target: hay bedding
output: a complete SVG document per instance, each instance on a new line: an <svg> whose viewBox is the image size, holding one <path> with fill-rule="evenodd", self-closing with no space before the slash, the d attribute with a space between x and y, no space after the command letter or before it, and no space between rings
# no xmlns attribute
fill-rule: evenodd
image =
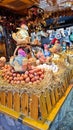
<svg viewBox="0 0 73 130"><path fill-rule="evenodd" d="M45 74L44 79L38 83L31 83L33 84L25 83L24 85L20 84L19 85L13 84L13 85L5 81L2 77L2 73L0 70L0 91L9 91L22 93L25 92L30 94L34 93L38 94L45 90L48 86L48 89L51 85L53 77L53 72L49 71L50 72L46 71Z"/></svg>
<svg viewBox="0 0 73 130"><path fill-rule="evenodd" d="M48 69L45 73L45 77L44 78L41 82L37 83L31 83L33 84L25 83L24 85L20 84L18 85L14 84L14 85L11 84L6 82L2 77L1 71L0 74L0 91L9 91L22 93L25 92L29 94L30 94L34 93L38 95L39 94L42 92L45 92L45 89L51 90L52 89L55 87L60 86L61 82L60 84L60 75L58 76L57 74L57 78L55 74L54 76L54 73L52 71L48 71Z"/></svg>
<svg viewBox="0 0 73 130"><path fill-rule="evenodd" d="M56 86L57 88L62 86L66 76L68 75L69 71L71 71L73 68L73 66L71 65L68 67L66 67L59 69L60 70L56 73L51 72L53 71L46 70L45 74L44 79L37 83L33 83L31 84L27 83L21 84L11 84L6 81L2 78L2 70L0 70L0 91L9 91L22 93L25 92L29 94L33 94L33 93L37 95L38 95L42 92L45 92L46 89L51 90L55 88Z"/></svg>

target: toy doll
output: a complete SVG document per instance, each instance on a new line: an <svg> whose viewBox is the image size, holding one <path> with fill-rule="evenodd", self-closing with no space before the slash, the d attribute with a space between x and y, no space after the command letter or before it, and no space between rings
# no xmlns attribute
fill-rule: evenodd
<svg viewBox="0 0 73 130"><path fill-rule="evenodd" d="M43 63L47 60L46 59L42 51L43 50L39 50L36 55L36 58L41 62L39 63Z"/></svg>
<svg viewBox="0 0 73 130"><path fill-rule="evenodd" d="M51 53L50 52L47 44L44 44L44 56L46 57L51 55Z"/></svg>

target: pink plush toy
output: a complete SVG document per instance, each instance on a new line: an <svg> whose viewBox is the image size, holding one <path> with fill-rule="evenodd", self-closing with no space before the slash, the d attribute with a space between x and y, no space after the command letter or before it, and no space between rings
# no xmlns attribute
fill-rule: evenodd
<svg viewBox="0 0 73 130"><path fill-rule="evenodd" d="M18 55L21 56L26 57L27 54L26 53L21 47L19 50L18 48Z"/></svg>

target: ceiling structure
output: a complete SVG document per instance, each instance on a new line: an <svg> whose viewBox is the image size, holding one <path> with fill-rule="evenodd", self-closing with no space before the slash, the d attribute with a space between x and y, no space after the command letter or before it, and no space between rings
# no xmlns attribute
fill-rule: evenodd
<svg viewBox="0 0 73 130"><path fill-rule="evenodd" d="M0 0L0 7L4 7L12 10L21 14L23 14L27 13L27 9L33 6L34 5L35 5L40 8L41 8L45 11L52 11L64 8L69 7L73 9L73 0Z"/></svg>

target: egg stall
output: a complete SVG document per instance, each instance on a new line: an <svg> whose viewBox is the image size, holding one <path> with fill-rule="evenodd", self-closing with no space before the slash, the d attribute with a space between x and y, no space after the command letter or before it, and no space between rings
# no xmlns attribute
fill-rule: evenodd
<svg viewBox="0 0 73 130"><path fill-rule="evenodd" d="M53 123L63 104L67 98L72 89L72 85L70 85L70 80L72 79L73 73L73 68L72 63L70 60L70 56L72 53L72 51L56 53L51 50L52 54L50 56L46 57L43 55L40 43L36 40L32 43L30 42L30 38L28 32L26 30L20 29L19 29L17 33L12 33L13 38L16 42L17 47L16 48L14 52L14 55L11 57L9 62L7 64L4 58L1 59L1 63L3 62L3 64L1 64L0 76L0 109L1 113L3 113L23 124L26 126L28 130L31 129L45 130L52 129ZM55 50L55 49L56 48L52 49Z"/></svg>

